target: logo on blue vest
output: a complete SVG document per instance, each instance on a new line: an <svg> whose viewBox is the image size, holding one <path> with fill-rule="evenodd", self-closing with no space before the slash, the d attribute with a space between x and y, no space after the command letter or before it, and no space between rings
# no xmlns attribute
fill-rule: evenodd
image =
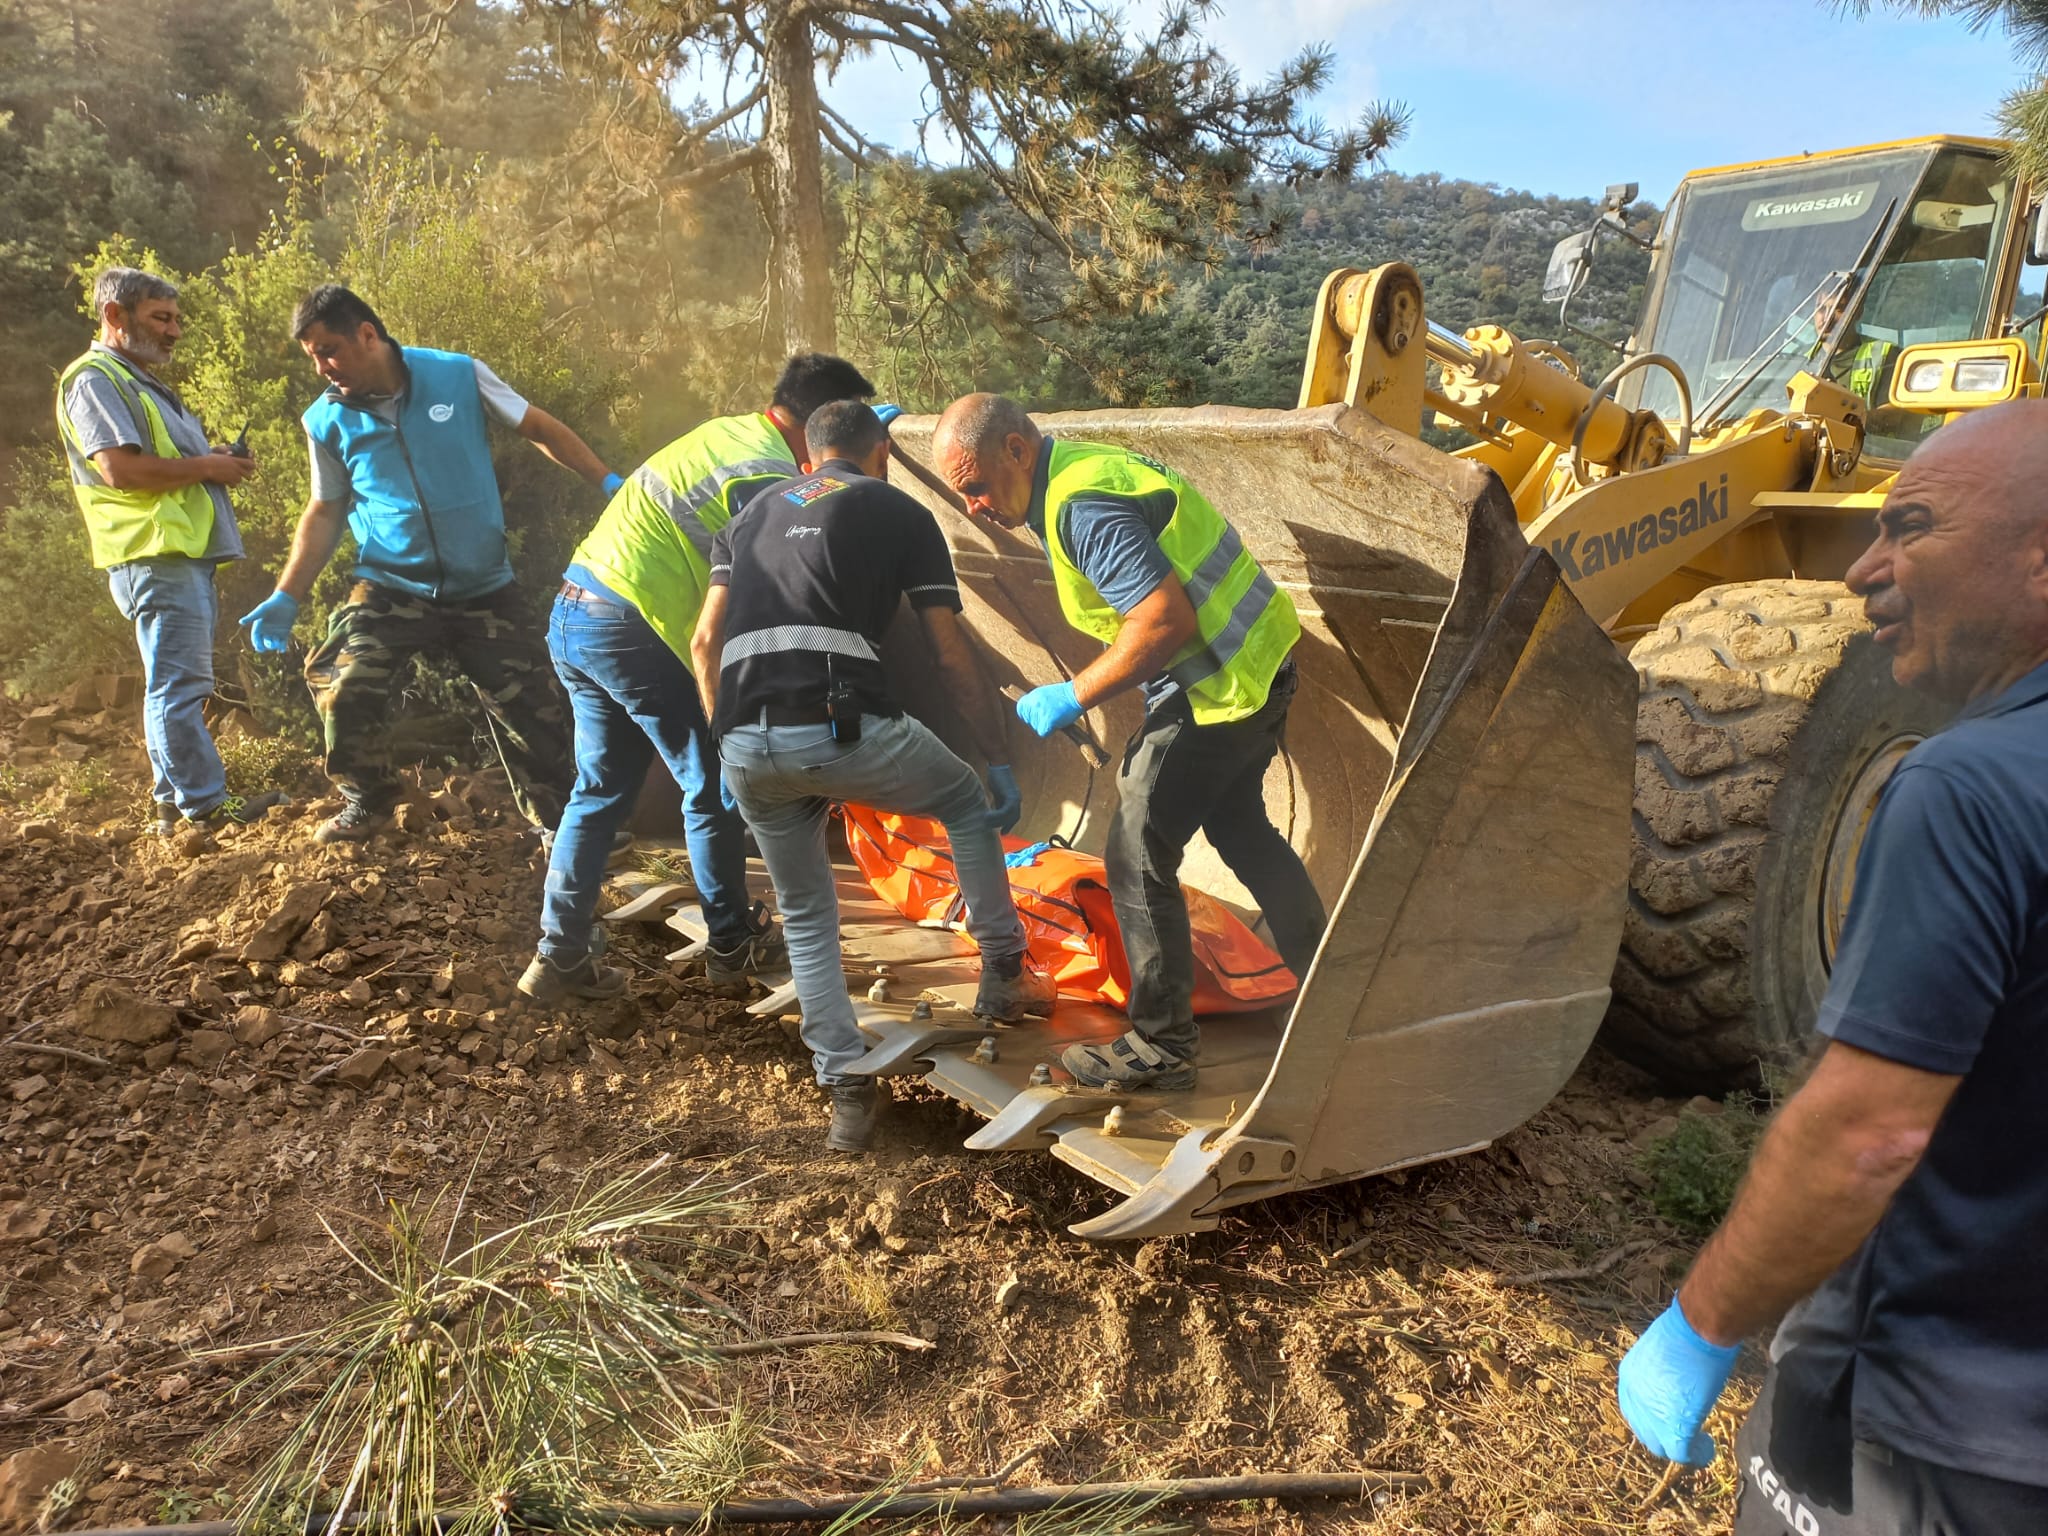
<svg viewBox="0 0 2048 1536"><path fill-rule="evenodd" d="M450 420L454 414L454 408L451 404L443 403L438 403L429 407L427 415L436 423L444 423Z"/></svg>

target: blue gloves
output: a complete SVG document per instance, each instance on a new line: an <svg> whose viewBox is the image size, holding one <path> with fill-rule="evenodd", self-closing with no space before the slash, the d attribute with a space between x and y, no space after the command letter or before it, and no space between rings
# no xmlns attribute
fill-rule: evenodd
<svg viewBox="0 0 2048 1536"><path fill-rule="evenodd" d="M1006 765L991 765L987 771L987 780L992 802L989 814L990 821L998 832L1008 832L1016 825L1021 815L1021 792L1012 768Z"/></svg>
<svg viewBox="0 0 2048 1536"><path fill-rule="evenodd" d="M901 407L891 403L880 403L872 406L873 411L885 429L898 417L904 414Z"/></svg>
<svg viewBox="0 0 2048 1536"><path fill-rule="evenodd" d="M249 626L251 646L258 652L283 653L288 647L291 629L299 610L299 602L279 589L238 620L239 624Z"/></svg>
<svg viewBox="0 0 2048 1536"><path fill-rule="evenodd" d="M1696 1466L1709 1465L1715 1454L1715 1442L1699 1427L1722 1393L1739 1352L1739 1346L1716 1346L1695 1333L1675 1298L1623 1358L1618 1371L1617 1399L1620 1411L1641 1442L1651 1451L1669 1460Z"/></svg>
<svg viewBox="0 0 2048 1536"><path fill-rule="evenodd" d="M1035 688L1017 701L1016 711L1020 719L1042 738L1062 729L1080 718L1085 711L1078 701L1074 685L1070 681Z"/></svg>
<svg viewBox="0 0 2048 1536"><path fill-rule="evenodd" d="M625 482L623 477L615 472L607 474L601 484L601 489L607 500L615 495L622 487Z"/></svg>

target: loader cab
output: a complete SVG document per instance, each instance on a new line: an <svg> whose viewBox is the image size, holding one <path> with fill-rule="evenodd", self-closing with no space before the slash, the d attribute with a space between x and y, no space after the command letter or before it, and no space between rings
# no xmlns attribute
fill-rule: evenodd
<svg viewBox="0 0 2048 1536"><path fill-rule="evenodd" d="M2042 267L2024 265L2034 243L2027 201L1994 141L1946 137L1695 173L1683 181L1662 223L1635 348L1674 358L1691 382L1696 420L1702 429L1737 422L1758 409L1784 410L1787 384L1801 370L1841 383L1870 402L1864 459L1894 465L1940 424L1943 417L1897 408L1888 399L1899 352L1915 343L1968 340L2002 333L2007 321L2038 307ZM1622 392L1623 403L1677 417L1678 393L1665 375L1644 370ZM2036 318L2029 347L2040 340Z"/></svg>

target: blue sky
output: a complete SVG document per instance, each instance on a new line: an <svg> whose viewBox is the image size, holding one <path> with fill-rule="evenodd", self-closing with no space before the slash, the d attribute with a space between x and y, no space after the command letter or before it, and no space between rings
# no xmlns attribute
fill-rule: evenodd
<svg viewBox="0 0 2048 1536"><path fill-rule="evenodd" d="M1392 158L1394 170L1432 172L1544 193L1595 195L1610 182L1637 181L1644 197L1662 204L1685 171L1698 167L1938 132L1994 134L1997 104L2026 77L2001 30L1972 33L1960 23L1878 14L1857 21L1820 0L1484 0L1298 0L1223 0L1207 32L1246 76L1262 76L1307 42L1327 41L1337 49L1336 80L1315 105L1328 120L1350 119L1375 96L1404 100L1415 113L1410 136ZM900 147L911 146L918 82L886 59L854 63L828 91L828 99L865 131Z"/></svg>

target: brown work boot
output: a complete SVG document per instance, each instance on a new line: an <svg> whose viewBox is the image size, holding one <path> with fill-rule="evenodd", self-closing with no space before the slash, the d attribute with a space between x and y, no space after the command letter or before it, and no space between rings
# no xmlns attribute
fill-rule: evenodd
<svg viewBox="0 0 2048 1536"><path fill-rule="evenodd" d="M1017 1022L1028 1015L1045 1016L1052 1014L1057 995L1056 985L1051 977L1033 967L1023 953L999 957L984 957L981 976L973 1011L977 1017L1002 1022Z"/></svg>

